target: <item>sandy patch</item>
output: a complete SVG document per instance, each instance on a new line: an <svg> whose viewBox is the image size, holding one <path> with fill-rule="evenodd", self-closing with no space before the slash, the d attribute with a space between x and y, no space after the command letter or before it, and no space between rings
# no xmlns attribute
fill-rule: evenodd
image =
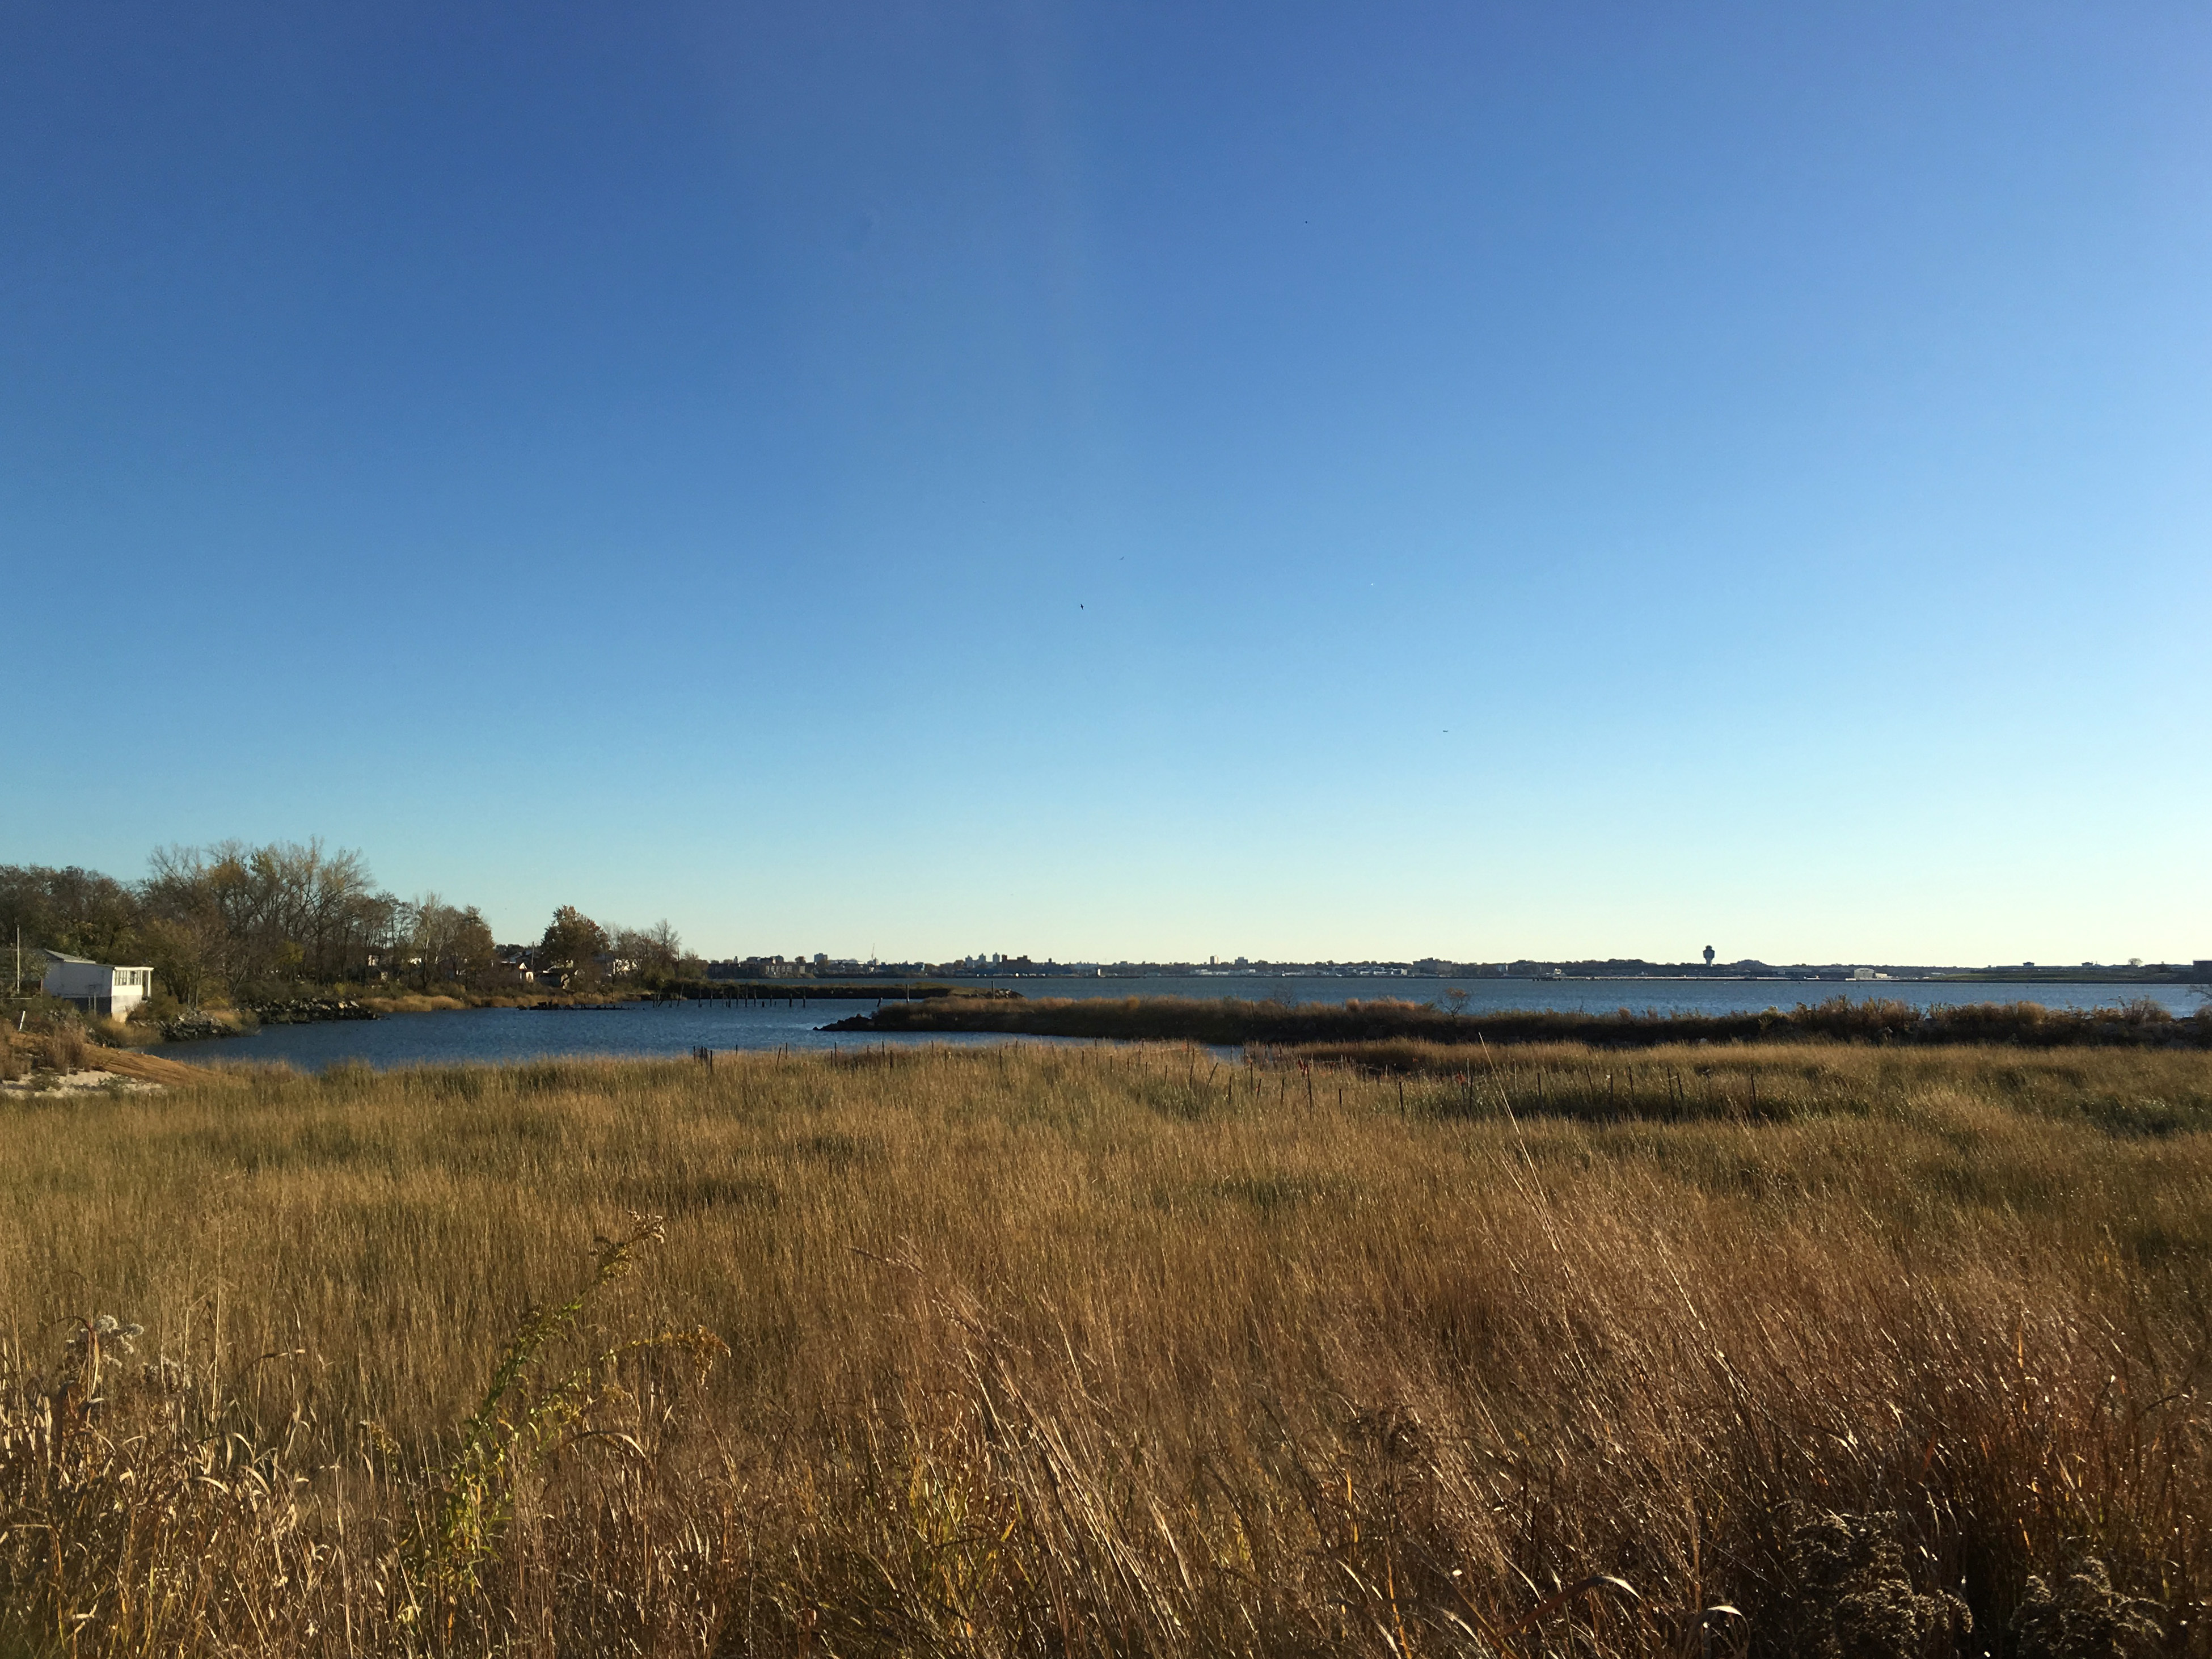
<svg viewBox="0 0 2212 1659"><path fill-rule="evenodd" d="M0 1082L0 1093L14 1096L111 1091L118 1092L158 1092L163 1085L146 1079L105 1071L81 1070L58 1074L48 1073L37 1074L28 1079Z"/></svg>

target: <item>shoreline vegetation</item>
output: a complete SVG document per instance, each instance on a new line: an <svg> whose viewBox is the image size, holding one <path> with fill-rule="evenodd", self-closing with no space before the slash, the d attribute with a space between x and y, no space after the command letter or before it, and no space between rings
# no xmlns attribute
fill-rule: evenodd
<svg viewBox="0 0 2212 1659"><path fill-rule="evenodd" d="M1365 1045L1381 1056L1394 1044L1455 1050L1571 1042L1601 1048L1646 1048L1662 1044L1821 1041L1888 1044L2002 1044L2028 1048L2089 1046L2212 1048L2212 1005L2179 1018L2148 999L2095 1010L2051 1009L2035 1003L1949 1005L1923 1009L1896 1000L1838 999L1753 1013L1694 1014L1489 1009L1477 1014L1397 1000L1306 1004L1176 998L1054 999L895 1003L826 1025L824 1030L860 1034L988 1033L1139 1042L1197 1042L1217 1048L1258 1045L1307 1048ZM1451 1067L1463 1070L1468 1062L1462 1053Z"/></svg>
<svg viewBox="0 0 2212 1659"><path fill-rule="evenodd" d="M1784 1010L1713 1015L1494 1009L1476 1014L1396 1000L1300 1005L1176 998L1027 999L1010 989L938 984L820 987L783 981L702 981L617 994L349 996L289 1001L268 1009L191 1011L156 1026L83 1017L62 1004L24 1012L19 1030L0 1035L0 1082L101 1070L147 1080L174 1080L123 1058L167 1042L245 1036L261 1025L495 1007L558 1012L733 1000L788 1005L870 1000L878 1006L818 1028L850 1036L1007 1035L1137 1043L1165 1042L1273 1051L1310 1065L1351 1065L1374 1074L1467 1077L1496 1063L1490 1053L1565 1044L1595 1052L1637 1051L1668 1045L1870 1044L1886 1047L1978 1045L2033 1049L2101 1048L2212 1049L2212 1004L2180 1017L2147 1000L2106 1009L2052 1010L2033 1003L1955 1005L1923 1009L1889 1000L1837 1000ZM1636 1087L1632 1066L1613 1092Z"/></svg>
<svg viewBox="0 0 2212 1659"><path fill-rule="evenodd" d="M443 994L381 993L366 988L339 986L317 994L246 1002L235 1009L190 1010L155 1027L152 1038L124 1026L117 1039L173 1042L241 1035L264 1025L380 1018L396 1014L503 1008L534 1011L591 1011L669 1003L739 1000L801 1005L816 1001L965 999L993 1000L1018 997L1016 992L929 982L830 986L783 981L678 981L648 985L620 985L588 990L486 993L461 990Z"/></svg>
<svg viewBox="0 0 2212 1659"><path fill-rule="evenodd" d="M1668 1656L1990 1652L2023 1659L2203 1653L2212 1567L2212 1058L2160 1046L2035 1048L1790 1041L1606 1049L1532 1042L1458 1075L1382 1075L1352 1060L1251 1050L1237 1064L1194 1045L859 1048L840 1054L408 1068L199 1067L161 1093L9 1097L0 1112L0 1653L112 1655L927 1655Z"/></svg>
<svg viewBox="0 0 2212 1659"><path fill-rule="evenodd" d="M490 1007L587 1008L672 1000L796 1000L1004 995L992 988L951 986L922 975L844 988L821 984L775 958L777 977L715 979L665 921L645 928L603 925L570 905L558 906L535 943L498 945L480 911L426 893L407 900L379 888L358 851L326 852L320 842L253 845L233 840L208 847L157 848L143 880L127 883L84 868L0 865L0 936L16 945L13 994L0 997L0 1012L24 1035L33 1023L66 1046L139 1047L237 1036L267 1025L382 1018L390 1014ZM150 994L119 1020L46 996L40 986L52 953L152 969Z"/></svg>
<svg viewBox="0 0 2212 1659"><path fill-rule="evenodd" d="M536 943L498 945L478 908L450 904L432 892L405 900L377 886L358 851L326 852L321 842L252 844L232 841L210 846L156 848L144 880L127 883L84 868L0 865L0 936L15 944L15 992L0 1001L12 1022L63 1020L65 1008L39 990L49 954L78 955L97 963L151 968L150 994L118 1022L96 1018L84 1022L96 1041L130 1043L210 1039L267 1024L374 1018L392 1012L630 997L702 975L707 968L665 921L645 928L604 926L571 906L558 906Z"/></svg>
<svg viewBox="0 0 2212 1659"><path fill-rule="evenodd" d="M171 1042L197 1042L247 1036L266 1025L374 1019L397 1015L501 1008L544 1012L594 1011L708 1000L804 1004L817 1001L957 999L993 1000L1016 995L1005 991L929 983L823 988L777 981L743 982L711 981L659 988L623 988L616 991L538 994L375 994L342 986L322 996L290 998L240 1006L180 1010L157 1022L85 1016L75 1007L44 996L22 1000L9 1011L15 1023L0 1035L0 1083L96 1072L164 1083L180 1080L179 1066L148 1052Z"/></svg>

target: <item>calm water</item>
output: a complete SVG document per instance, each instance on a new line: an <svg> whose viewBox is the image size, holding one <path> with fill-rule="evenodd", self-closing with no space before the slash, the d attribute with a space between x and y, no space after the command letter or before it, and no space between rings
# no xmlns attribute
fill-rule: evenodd
<svg viewBox="0 0 2212 1659"><path fill-rule="evenodd" d="M345 1060L380 1066L507 1061L557 1055L648 1056L686 1054L695 1048L825 1049L888 1042L998 1042L1017 1039L994 1035L882 1037L821 1032L818 1026L872 1008L872 1001L837 999L791 1006L742 1003L641 1004L609 1011L545 1012L495 1009L395 1016L375 1021L270 1027L244 1039L167 1045L157 1052L179 1060L282 1060L311 1071ZM2052 1007L2091 1007L2147 994L2177 1013L2191 1012L2201 1001L2190 987L1748 981L1425 980L1422 979L1207 976L1190 979L990 981L1031 997L1164 995L1265 999L1307 1003L1395 998L1441 1004L1452 988L1467 992L1468 1011L1536 1008L1609 1012L1619 1008L1716 1013L1785 1006L1834 996L1894 999L1923 1007L1946 1003L2036 1001Z"/></svg>

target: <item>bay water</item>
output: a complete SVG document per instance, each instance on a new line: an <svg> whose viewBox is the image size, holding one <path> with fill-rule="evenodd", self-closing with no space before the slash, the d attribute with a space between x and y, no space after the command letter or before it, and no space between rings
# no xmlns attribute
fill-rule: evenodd
<svg viewBox="0 0 2212 1659"><path fill-rule="evenodd" d="M994 1034L875 1035L825 1032L820 1027L876 1006L870 998L822 998L795 983L786 1000L635 1003L609 1009L535 1010L492 1008L392 1016L378 1020L270 1026L243 1037L161 1046L155 1053L185 1061L281 1061L313 1072L342 1061L389 1066L514 1061L555 1056L662 1056L686 1054L696 1048L820 1051L891 1043L1039 1041ZM1300 1004L1396 999L1480 1012L1512 1009L1721 1014L1796 1006L1838 996L1899 1000L1919 1007L1979 1002L2036 1002L2055 1009L2108 1006L2145 995L2179 1015L2203 1006L2197 988L2187 986L1912 981L1790 981L1770 980L1449 980L1391 977L1224 975L1183 978L1029 978L960 981L1013 989L1026 996L1237 998Z"/></svg>

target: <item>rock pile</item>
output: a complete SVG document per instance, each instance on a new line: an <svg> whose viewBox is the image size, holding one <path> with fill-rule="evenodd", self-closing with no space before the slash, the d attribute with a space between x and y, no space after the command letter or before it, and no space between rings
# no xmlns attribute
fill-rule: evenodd
<svg viewBox="0 0 2212 1659"><path fill-rule="evenodd" d="M161 1023L160 1029L163 1042L188 1042L233 1036L242 1034L239 1027L195 1008L185 1011Z"/></svg>
<svg viewBox="0 0 2212 1659"><path fill-rule="evenodd" d="M349 1000L304 998L252 1005L252 1012L262 1024L294 1024L332 1021L374 1019L380 1017L376 1012L360 1002Z"/></svg>

